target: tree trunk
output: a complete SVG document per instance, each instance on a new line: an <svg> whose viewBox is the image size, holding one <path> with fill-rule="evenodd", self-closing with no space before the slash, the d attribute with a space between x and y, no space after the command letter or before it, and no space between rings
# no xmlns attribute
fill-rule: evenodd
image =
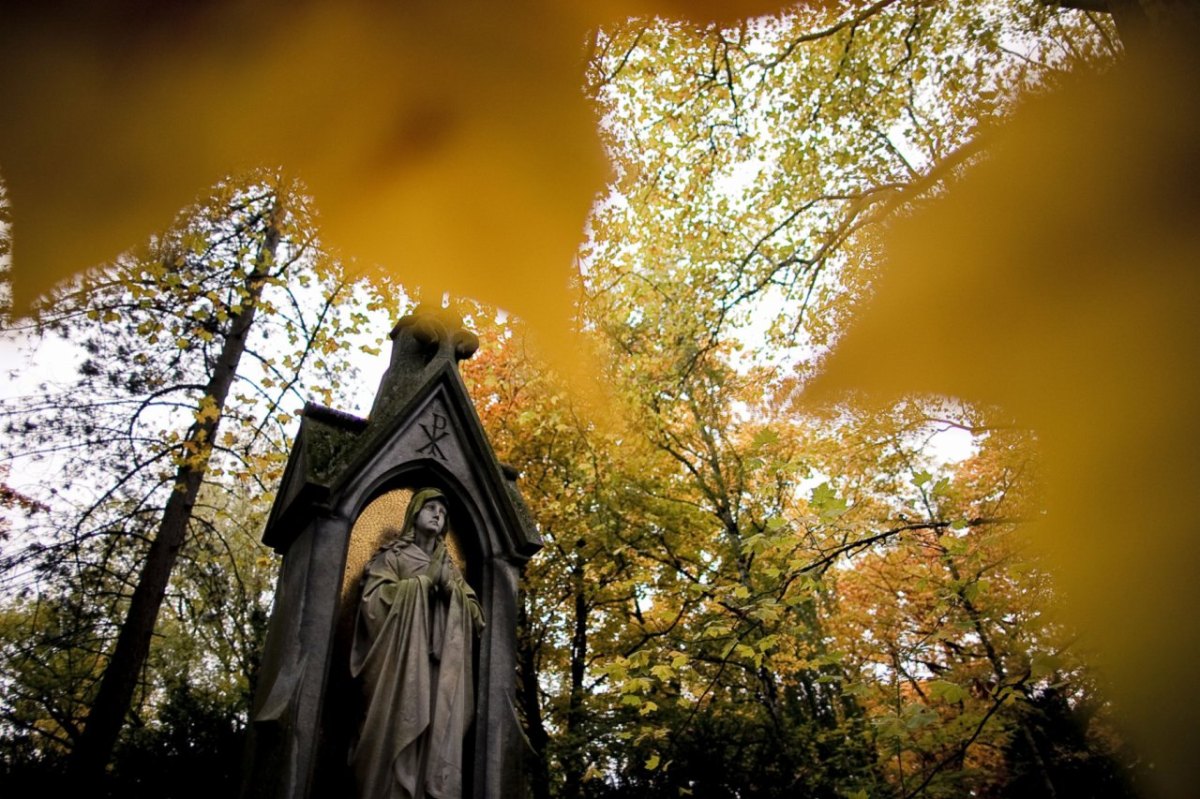
<svg viewBox="0 0 1200 799"><path fill-rule="evenodd" d="M1009 678L1007 670L997 652L985 627L982 614L967 595L960 571L948 554L944 554L943 559L953 580L960 586L956 593L965 610L981 643L984 647L985 653L996 677L998 687L1005 685ZM1040 777L1047 796L1051 799L1056 799L1058 795L1050 770L1026 718L1022 713L1018 723ZM1032 705L1033 697L1028 685L1023 682L1017 687Z"/></svg>
<svg viewBox="0 0 1200 799"><path fill-rule="evenodd" d="M151 639L173 568L185 539L194 505L210 459L212 446L229 391L235 377L268 272L274 262L280 236L279 223L282 213L282 199L277 193L253 272L247 276L241 312L234 316L198 410L204 411L189 430L185 446L186 455L177 470L173 489L166 505L160 525L148 552L115 647L71 761L71 775L78 786L95 786L110 758L150 648ZM211 399L212 407L204 402Z"/></svg>
<svg viewBox="0 0 1200 799"><path fill-rule="evenodd" d="M585 592L586 584L584 566L578 561L573 570L572 579L574 590L574 628L571 645L570 677L571 681L566 721L565 737L569 751L564 753L562 760L564 775L563 799L578 799L582 794L583 776L585 772L585 743L582 732L584 717L583 709L588 639L588 623L589 607Z"/></svg>
<svg viewBox="0 0 1200 799"><path fill-rule="evenodd" d="M535 642L531 638L526 605L521 601L518 612L518 644L519 679L517 696L523 710L524 730L533 752L532 762L527 765L533 799L550 799L550 778L547 756L549 734L545 727L540 705Z"/></svg>

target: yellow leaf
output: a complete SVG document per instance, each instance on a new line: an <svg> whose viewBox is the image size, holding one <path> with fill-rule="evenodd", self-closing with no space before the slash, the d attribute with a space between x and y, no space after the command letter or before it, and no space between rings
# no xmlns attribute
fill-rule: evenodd
<svg viewBox="0 0 1200 799"><path fill-rule="evenodd" d="M591 202L601 188L607 171L592 112L581 91L585 36L600 24L650 12L730 19L778 9L783 3L752 0L734 3L620 0L585 4L538 0L507 2L378 3L367 0L244 3L221 0L148 12L141 3L29 4L7 10L0 32L0 101L6 112L0 131L0 162L13 210L12 292L18 309L71 274L109 259L170 223L176 211L230 171L277 164L306 183L322 211L323 238L366 267L382 264L410 285L481 298L522 315L547 334L567 330L571 268Z"/></svg>

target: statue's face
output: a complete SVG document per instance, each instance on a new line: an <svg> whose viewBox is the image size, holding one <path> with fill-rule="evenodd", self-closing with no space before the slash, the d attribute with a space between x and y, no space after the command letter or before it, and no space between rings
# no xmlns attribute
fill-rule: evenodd
<svg viewBox="0 0 1200 799"><path fill-rule="evenodd" d="M434 499L425 503L417 513L414 522L414 527L419 531L427 535L439 536L445 527L448 513L446 506L441 500Z"/></svg>

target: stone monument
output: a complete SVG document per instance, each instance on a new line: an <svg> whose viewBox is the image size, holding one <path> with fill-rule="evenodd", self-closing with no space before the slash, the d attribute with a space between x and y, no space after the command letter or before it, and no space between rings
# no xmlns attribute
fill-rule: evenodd
<svg viewBox="0 0 1200 799"><path fill-rule="evenodd" d="M284 556L251 713L242 796L292 799L339 796L517 797L525 794L523 764L528 749L514 708L517 586L522 566L542 545L516 486L516 472L498 463L459 375L456 363L473 355L479 343L454 311L421 306L392 330L392 355L368 420L310 403L306 408L263 539Z"/></svg>

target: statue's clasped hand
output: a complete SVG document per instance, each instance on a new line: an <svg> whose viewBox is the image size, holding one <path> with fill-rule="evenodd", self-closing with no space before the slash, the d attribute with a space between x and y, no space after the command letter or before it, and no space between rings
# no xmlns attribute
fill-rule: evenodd
<svg viewBox="0 0 1200 799"><path fill-rule="evenodd" d="M428 568L425 573L430 585L430 592L434 594L445 593L449 593L451 587L450 580L449 569L447 569L444 556L430 563Z"/></svg>

